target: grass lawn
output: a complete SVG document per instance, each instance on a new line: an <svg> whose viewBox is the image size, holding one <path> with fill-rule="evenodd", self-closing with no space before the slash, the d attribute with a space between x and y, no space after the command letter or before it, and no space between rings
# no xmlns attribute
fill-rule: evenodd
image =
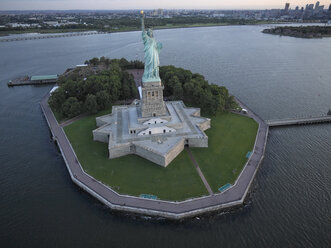
<svg viewBox="0 0 331 248"><path fill-rule="evenodd" d="M85 171L95 178L110 186L119 193L137 196L141 194L151 194L155 195L160 199L178 201L200 196L209 194L208 193L186 151L183 151L166 169L138 156L134 155L130 155L115 159L108 160L108 147L106 143L97 142L93 141L92 130L96 128L95 117L109 113L110 109L93 116L89 116L75 122L64 129L77 155L79 160ZM255 140L258 124L253 120L249 118L230 113L220 113L211 119L212 128L206 131L209 138L209 148L191 148L193 154L198 162L201 169L214 192L218 192L218 188L227 183L233 183L241 171L247 159L245 156L247 152L252 150Z"/></svg>
<svg viewBox="0 0 331 248"><path fill-rule="evenodd" d="M209 194L208 193L188 156L184 150L166 169L138 156L134 155L130 155L115 159L109 160L108 153L107 144L93 141L92 130L96 128L95 121L95 116L88 116L64 128L65 131L75 151L82 166L86 172L95 178L110 186L119 193L137 196L141 194L152 194L161 199L178 201ZM98 115L105 114L104 112Z"/></svg>
<svg viewBox="0 0 331 248"><path fill-rule="evenodd" d="M254 145L258 127L258 124L252 119L231 113L220 113L211 119L211 128L205 131L209 138L209 146L207 149L201 148L191 148L192 152L209 184L214 192L218 192L218 188L228 183L233 184L243 168L247 160L246 155L248 151L252 151Z"/></svg>

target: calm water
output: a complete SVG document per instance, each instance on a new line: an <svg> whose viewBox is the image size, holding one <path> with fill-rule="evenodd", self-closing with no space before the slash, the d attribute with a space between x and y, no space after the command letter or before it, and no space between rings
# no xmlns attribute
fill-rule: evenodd
<svg viewBox="0 0 331 248"><path fill-rule="evenodd" d="M138 32L0 43L0 247L245 247L331 247L331 124L271 129L266 154L245 207L233 212L197 218L178 223L114 213L74 185L70 180L61 156L55 145L51 142L48 128L39 106L39 101L52 86L36 87L32 86L7 88L6 82L16 76L61 73L67 68L80 64L92 57L107 56L113 58L142 59L142 44ZM160 56L162 65L173 64L203 74L211 82L227 86L232 92L265 119L271 119L325 114L331 104L331 39L308 40L261 34L262 26L233 26L155 31L155 36L165 45Z"/></svg>

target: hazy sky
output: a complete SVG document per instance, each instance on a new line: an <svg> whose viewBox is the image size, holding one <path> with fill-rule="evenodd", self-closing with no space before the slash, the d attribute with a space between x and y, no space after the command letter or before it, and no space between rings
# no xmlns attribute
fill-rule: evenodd
<svg viewBox="0 0 331 248"><path fill-rule="evenodd" d="M0 0L0 10L47 10L86 9L105 9L109 10L114 9L144 9L165 8L170 9L174 8L189 9L258 9L283 8L287 1L281 0ZM297 5L304 6L308 3L315 3L316 0L294 0L290 1L292 9ZM327 6L331 3L331 0L320 0L321 5L323 4Z"/></svg>

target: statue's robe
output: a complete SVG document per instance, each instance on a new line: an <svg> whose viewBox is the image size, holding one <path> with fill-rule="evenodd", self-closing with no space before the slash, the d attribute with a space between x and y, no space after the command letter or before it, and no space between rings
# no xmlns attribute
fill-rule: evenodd
<svg viewBox="0 0 331 248"><path fill-rule="evenodd" d="M155 39L151 37L148 36L146 31L142 31L142 37L144 45L144 58L145 66L144 70L143 81L160 81L159 74L159 53L162 46L161 43L157 43Z"/></svg>

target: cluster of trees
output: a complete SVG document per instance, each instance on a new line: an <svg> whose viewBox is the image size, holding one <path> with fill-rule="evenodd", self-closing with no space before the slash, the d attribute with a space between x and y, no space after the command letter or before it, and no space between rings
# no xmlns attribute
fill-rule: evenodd
<svg viewBox="0 0 331 248"><path fill-rule="evenodd" d="M118 59L110 59L103 56L104 57L98 58L93 58L89 60L85 61L85 64L96 66L108 66L112 63L118 63L118 64L123 70L130 69L144 69L144 63L138 60L128 61L124 58Z"/></svg>
<svg viewBox="0 0 331 248"><path fill-rule="evenodd" d="M111 106L111 104L119 100L129 100L137 98L138 94L133 77L124 70L138 63L136 61L130 62L124 59L118 60L111 60L103 57L99 59L95 57L89 61L85 61L89 64L88 67L77 68L62 75L59 80L58 83L60 87L52 94L49 100L49 104L53 110L62 116L71 118L85 112L94 113Z"/></svg>
<svg viewBox="0 0 331 248"><path fill-rule="evenodd" d="M263 30L264 33L280 35L297 37L306 38L311 38L330 37L331 35L331 26L297 26L299 27L291 26L286 26L282 27L277 27Z"/></svg>
<svg viewBox="0 0 331 248"><path fill-rule="evenodd" d="M203 76L199 74L193 74L191 71L182 69L183 68L177 68L173 66L162 66L160 69L160 76L164 85L164 96L170 100L184 100L185 104L189 106L200 107L202 112L205 114L213 115L220 111L224 111L233 109L237 107L237 104L233 96L229 95L227 88L223 86L219 86L215 84L209 84L207 80Z"/></svg>
<svg viewBox="0 0 331 248"><path fill-rule="evenodd" d="M59 79L58 83L60 87L50 96L49 103L52 109L63 117L71 118L85 112L92 113L92 114L109 107L113 104L120 100L131 100L139 97L133 77L125 71L128 69L142 69L145 65L140 61L128 61L124 58L120 59L110 59L102 57L100 58L94 58L84 62L89 66L70 70L63 74ZM186 70L172 66L160 66L160 76L164 85L164 98L170 100L182 100L189 106L200 107L203 114L214 115L216 112L230 110L236 108L237 104L233 96L229 95L228 91L225 87L214 84L209 84L202 75Z"/></svg>

